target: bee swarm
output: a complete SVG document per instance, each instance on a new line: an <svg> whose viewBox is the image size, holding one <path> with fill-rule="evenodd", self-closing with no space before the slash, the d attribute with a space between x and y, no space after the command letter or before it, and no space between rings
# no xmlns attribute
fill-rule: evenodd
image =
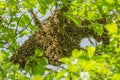
<svg viewBox="0 0 120 80"><path fill-rule="evenodd" d="M98 35L94 33L93 29L90 29L86 27L79 27L74 24L71 20L67 18L62 14L60 12L56 12L56 14L52 15L47 21L47 23L41 26L40 27L39 31L35 33L31 36L30 36L28 40L25 41L23 45L19 48L18 49L15 54L13 54L12 58L11 56L11 60L15 63L19 63L22 68L24 68L27 60L28 60L29 56L30 56L34 55L35 51L34 53L35 49L37 49L42 50L44 53L43 57L46 57L48 61L48 63L52 65L57 66L61 64L61 62L59 62L59 59L63 57L67 57L71 56L71 53L73 49L81 49L80 45L79 44L81 40L85 37L90 37L90 36L94 37L96 41L100 42L101 40L104 43L108 43L109 39L107 32L104 32L102 36L98 36ZM90 24L90 23L83 21L82 22L82 26L86 25L85 26Z"/></svg>

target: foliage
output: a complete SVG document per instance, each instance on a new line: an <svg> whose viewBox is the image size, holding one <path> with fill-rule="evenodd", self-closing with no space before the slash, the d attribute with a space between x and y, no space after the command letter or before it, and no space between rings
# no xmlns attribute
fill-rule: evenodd
<svg viewBox="0 0 120 80"><path fill-rule="evenodd" d="M68 80L79 80L79 79L83 80L87 79L94 80L105 80L103 79L110 80L119 80L120 78L120 25L120 1L118 0L69 0L72 2L70 3L66 0L17 0L1 0L0 3L0 80L17 80L15 79L22 80L34 80L55 80L53 79L59 80L63 79ZM19 48L20 44L18 40L26 35L32 34L37 30L32 22L32 18L28 13L28 9L35 9L37 4L38 6L38 12L42 14L42 16L46 15L47 11L54 7L59 5L60 8L66 6L70 8L71 9L64 13L64 15L73 21L77 26L81 27L81 21L79 20L85 20L85 19L89 20L91 24L88 27L94 30L95 33L101 36L104 33L103 28L107 30L110 37L110 43L106 46L103 44L99 44L95 46L97 47L89 46L84 49L86 50L80 50L74 49L71 56L69 58L67 57L60 59L61 62L65 63L65 68L58 72L47 70L44 66L48 65L47 64L46 59L40 57L44 54L43 53L37 49L35 51L35 55L30 57L26 64L25 69L21 69L18 64L13 64L10 60L10 56ZM100 19L104 19L101 22ZM46 75L45 72L49 72ZM67 5L70 4L70 6ZM60 4L55 4L58 3ZM99 24L102 23L104 24Z"/></svg>
<svg viewBox="0 0 120 80"><path fill-rule="evenodd" d="M99 54L95 52L95 48L94 48L91 46L87 47L87 51L83 50L79 50L81 51L75 49L74 51L73 49L72 56L69 58L62 58L61 61L65 63L67 66L68 67L58 73L56 78L59 80L62 78L68 79L68 80L72 79L73 80L73 79L78 80L83 79L81 80L90 79L91 80L95 79L93 80L101 79L99 80L108 79L106 80L113 79L111 80L119 79L119 76L118 75L120 74L119 71L119 54L120 48L115 47L115 44L118 42L115 40L117 36L118 39L118 34L111 34L115 36L108 46L105 48L103 48L104 46L100 44L100 45L97 46L100 52L98 53L102 55L96 55ZM85 77L82 77L83 76Z"/></svg>

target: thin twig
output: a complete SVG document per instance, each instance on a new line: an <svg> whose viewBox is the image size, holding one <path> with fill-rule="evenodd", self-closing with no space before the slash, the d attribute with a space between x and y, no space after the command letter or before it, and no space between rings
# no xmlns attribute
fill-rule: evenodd
<svg viewBox="0 0 120 80"><path fill-rule="evenodd" d="M15 31L15 35L17 35L18 30L18 26L21 19L23 15L23 13L20 17L20 18L17 23L17 25Z"/></svg>
<svg viewBox="0 0 120 80"><path fill-rule="evenodd" d="M24 28L15 35L17 36L18 35L28 28L32 20L32 18L30 21L25 28Z"/></svg>
<svg viewBox="0 0 120 80"><path fill-rule="evenodd" d="M87 40L95 47L96 46L90 38Z"/></svg>

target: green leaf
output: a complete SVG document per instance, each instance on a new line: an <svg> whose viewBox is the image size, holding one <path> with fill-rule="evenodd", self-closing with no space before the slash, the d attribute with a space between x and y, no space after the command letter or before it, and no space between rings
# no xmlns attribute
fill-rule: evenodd
<svg viewBox="0 0 120 80"><path fill-rule="evenodd" d="M84 67L85 72L86 71L95 70L97 68L95 67L99 65L94 61L88 61L86 65Z"/></svg>
<svg viewBox="0 0 120 80"><path fill-rule="evenodd" d="M35 56L42 56L43 54L43 52L38 49L36 49L35 52Z"/></svg>
<svg viewBox="0 0 120 80"><path fill-rule="evenodd" d="M72 65L68 67L68 70L71 72L78 72L80 70L78 65Z"/></svg>
<svg viewBox="0 0 120 80"><path fill-rule="evenodd" d="M47 76L45 76L44 80L54 80L55 75L54 77L54 75L50 73L51 74L47 74Z"/></svg>
<svg viewBox="0 0 120 80"><path fill-rule="evenodd" d="M93 23L92 25L93 27L92 28L94 31L96 33L101 36L102 36L103 32L104 32L103 27L101 24L97 23Z"/></svg>
<svg viewBox="0 0 120 80"><path fill-rule="evenodd" d="M15 27L16 25L12 23L13 24L10 24L11 27Z"/></svg>
<svg viewBox="0 0 120 80"><path fill-rule="evenodd" d="M40 75L36 75L31 79L34 80L43 80L43 79Z"/></svg>
<svg viewBox="0 0 120 80"><path fill-rule="evenodd" d="M103 16L99 13L97 13L93 11L92 12L88 12L88 17L87 15L88 20L92 20L101 19L102 17Z"/></svg>
<svg viewBox="0 0 120 80"><path fill-rule="evenodd" d="M83 60L87 60L88 62L89 58L87 55L81 55L83 56L78 57Z"/></svg>
<svg viewBox="0 0 120 80"><path fill-rule="evenodd" d="M88 55L90 58L93 57L95 50L95 48L91 46L88 46L87 49Z"/></svg>
<svg viewBox="0 0 120 80"><path fill-rule="evenodd" d="M69 15L68 18L69 18L79 27L81 27L81 22L79 18L73 15Z"/></svg>
<svg viewBox="0 0 120 80"><path fill-rule="evenodd" d="M10 21L12 22L16 21L14 22L18 22L20 18L16 17L12 18L10 18Z"/></svg>
<svg viewBox="0 0 120 80"><path fill-rule="evenodd" d="M26 27L26 24L28 27L30 25L31 21L29 16L27 14L23 14L19 19L19 21L15 23L18 23L19 22L18 26L19 25L21 27ZM28 25L28 24L29 24L29 25Z"/></svg>
<svg viewBox="0 0 120 80"><path fill-rule="evenodd" d="M7 59L10 54L5 50L1 50L0 53L1 54L3 59Z"/></svg>
<svg viewBox="0 0 120 80"><path fill-rule="evenodd" d="M82 53L82 52L76 49L75 48L72 52L72 56L75 57L80 57Z"/></svg>
<svg viewBox="0 0 120 80"><path fill-rule="evenodd" d="M26 24L30 23L30 16L29 18L28 14L24 14L22 17L22 21L26 23Z"/></svg>
<svg viewBox="0 0 120 80"><path fill-rule="evenodd" d="M6 2L2 1L0 1L0 9L4 8L2 9L4 9L6 4Z"/></svg>
<svg viewBox="0 0 120 80"><path fill-rule="evenodd" d="M15 74L9 74L8 77L9 79L13 80L17 79L16 78ZM2 80L1 78L0 80Z"/></svg>
<svg viewBox="0 0 120 80"><path fill-rule="evenodd" d="M120 73L116 73L112 76L112 80L119 80L120 78Z"/></svg>
<svg viewBox="0 0 120 80"><path fill-rule="evenodd" d="M116 23L110 23L108 24L104 27L108 30L109 34L113 34L117 33L118 29L118 28Z"/></svg>
<svg viewBox="0 0 120 80"><path fill-rule="evenodd" d="M39 58L38 57L37 62L39 66L43 66L43 67L47 65L48 62L47 62L46 58L42 57L43 58Z"/></svg>
<svg viewBox="0 0 120 80"><path fill-rule="evenodd" d="M31 75L35 74L34 75L38 74L43 75L45 71L45 67L47 64L47 63L46 59L42 57L43 58L38 57L40 58L36 58L36 56L32 56L34 57L30 57L27 62L25 66L26 71L31 73L29 74Z"/></svg>
<svg viewBox="0 0 120 80"><path fill-rule="evenodd" d="M0 11L0 16L4 15L4 14L8 12L4 10L2 11Z"/></svg>
<svg viewBox="0 0 120 80"><path fill-rule="evenodd" d="M0 54L0 62L1 62L3 58L2 54Z"/></svg>
<svg viewBox="0 0 120 80"><path fill-rule="evenodd" d="M45 70L44 66L41 66L39 65L35 67L35 74L37 74L44 75L45 71Z"/></svg>
<svg viewBox="0 0 120 80"><path fill-rule="evenodd" d="M69 58L65 57L63 58L61 58L60 61L65 63L69 62Z"/></svg>
<svg viewBox="0 0 120 80"><path fill-rule="evenodd" d="M31 30L31 32L35 30L35 25L34 27L31 23L29 26L29 27Z"/></svg>
<svg viewBox="0 0 120 80"><path fill-rule="evenodd" d="M112 4L116 2L113 0L105 0L107 3Z"/></svg>
<svg viewBox="0 0 120 80"><path fill-rule="evenodd" d="M56 77L56 80L59 80L65 76L63 75L69 73L65 70L63 70L59 72Z"/></svg>
<svg viewBox="0 0 120 80"><path fill-rule="evenodd" d="M24 31L20 33L19 37L21 38L25 35L29 33L27 32L29 31L25 30Z"/></svg>
<svg viewBox="0 0 120 80"><path fill-rule="evenodd" d="M49 7L47 3L47 1L39 1L40 7L39 5L38 9L43 16L45 15L47 10Z"/></svg>
<svg viewBox="0 0 120 80"><path fill-rule="evenodd" d="M28 0L30 1L26 0L24 1L23 2L23 7L24 9L28 9L28 8L32 9L36 7L36 2L37 4L36 0L32 1L34 0Z"/></svg>

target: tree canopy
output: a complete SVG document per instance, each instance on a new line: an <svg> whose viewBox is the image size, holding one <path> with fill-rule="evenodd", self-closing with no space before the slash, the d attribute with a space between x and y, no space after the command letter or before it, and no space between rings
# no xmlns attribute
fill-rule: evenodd
<svg viewBox="0 0 120 80"><path fill-rule="evenodd" d="M120 0L1 0L0 3L0 80L105 80L120 80ZM84 48L79 45L82 39L87 38L92 45L87 46ZM54 70L50 67L46 65L51 65L56 66L56 69ZM22 43L21 44L20 39L24 40L27 36L29 38Z"/></svg>

